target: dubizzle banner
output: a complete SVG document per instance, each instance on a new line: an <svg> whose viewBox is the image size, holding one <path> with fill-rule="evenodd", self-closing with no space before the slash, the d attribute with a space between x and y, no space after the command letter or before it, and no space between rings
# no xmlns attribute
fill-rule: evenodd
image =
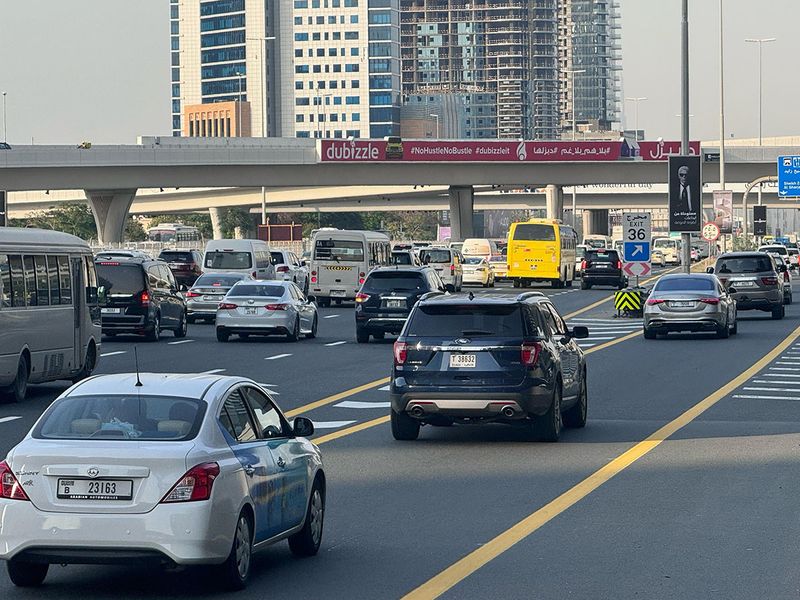
<svg viewBox="0 0 800 600"><path fill-rule="evenodd" d="M643 161L666 161L670 155L681 155L681 141L667 141L661 140L659 141L639 141L639 155ZM700 155L700 141L689 141L689 155Z"/></svg>
<svg viewBox="0 0 800 600"><path fill-rule="evenodd" d="M506 162L569 161L616 161L622 156L623 142L545 142L493 140L489 141L445 141L409 140L405 141L365 140L321 140L321 161L326 162Z"/></svg>

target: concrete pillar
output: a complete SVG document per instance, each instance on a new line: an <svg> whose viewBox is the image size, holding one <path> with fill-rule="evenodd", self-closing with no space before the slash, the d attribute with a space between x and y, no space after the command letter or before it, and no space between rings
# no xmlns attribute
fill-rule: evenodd
<svg viewBox="0 0 800 600"><path fill-rule="evenodd" d="M473 211L474 201L473 197L474 191L472 186L450 186L449 191L450 218L451 228L451 241L463 241L464 239L473 237L474 232L473 227Z"/></svg>
<svg viewBox="0 0 800 600"><path fill-rule="evenodd" d="M212 206L209 210L212 228L212 234L214 239L222 239L223 237L221 227L221 220L220 209Z"/></svg>
<svg viewBox="0 0 800 600"><path fill-rule="evenodd" d="M115 190L84 190L95 220L100 244L119 243L124 242L124 230L129 211L136 194L137 189L119 189Z"/></svg>
<svg viewBox="0 0 800 600"><path fill-rule="evenodd" d="M605 236L609 235L609 211L606 209L592 209L583 211L583 237L590 235L601 235Z"/></svg>
<svg viewBox="0 0 800 600"><path fill-rule="evenodd" d="M561 186L555 185L547 185L545 189L546 213L546 218L551 219L559 219L563 220L563 190Z"/></svg>

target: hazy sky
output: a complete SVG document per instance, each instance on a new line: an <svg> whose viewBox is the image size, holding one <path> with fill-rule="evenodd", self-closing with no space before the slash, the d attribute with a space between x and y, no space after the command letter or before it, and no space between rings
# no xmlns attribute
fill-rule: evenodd
<svg viewBox="0 0 800 600"><path fill-rule="evenodd" d="M20 143L77 143L86 140L96 143L134 143L137 135L170 135L168 0L26 0L22 2L0 0L0 91L7 91L8 141ZM727 132L738 137L756 137L758 124L758 72L757 45L744 43L746 37L776 37L778 41L764 45L764 136L800 134L797 112L800 84L794 60L800 56L800 38L794 31L800 21L800 0L724 0L725 14ZM649 98L640 104L639 125L651 140L661 136L676 139L679 133L680 87L679 75L680 0L622 0L623 95ZM691 90L691 138L714 139L718 136L718 0L690 0ZM633 128L633 103L625 103L628 127Z"/></svg>

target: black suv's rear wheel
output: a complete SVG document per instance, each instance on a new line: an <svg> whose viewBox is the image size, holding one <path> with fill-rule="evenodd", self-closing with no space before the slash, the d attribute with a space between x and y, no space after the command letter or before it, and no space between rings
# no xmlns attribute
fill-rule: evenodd
<svg viewBox="0 0 800 600"><path fill-rule="evenodd" d="M181 321L178 327L172 331L175 338L184 338L187 334L188 328L187 324L188 320L187 316L184 310Z"/></svg>
<svg viewBox="0 0 800 600"><path fill-rule="evenodd" d="M574 428L581 428L585 426L587 420L588 402L588 393L586 377L586 373L584 370L582 377L577 403L563 413L563 423L565 427Z"/></svg>
<svg viewBox="0 0 800 600"><path fill-rule="evenodd" d="M404 413L398 413L391 409L391 427L393 436L395 440L408 441L412 441L417 439L419 435L420 423L416 420Z"/></svg>
<svg viewBox="0 0 800 600"><path fill-rule="evenodd" d="M533 433L535 440L545 442L558 442L560 435L562 426L561 403L562 389L560 381L557 381L555 387L551 404L547 412L543 415L535 418L532 424Z"/></svg>
<svg viewBox="0 0 800 600"><path fill-rule="evenodd" d="M777 320L782 319L785 315L785 308L782 304L781 306L772 310L772 319L776 319Z"/></svg>
<svg viewBox="0 0 800 600"><path fill-rule="evenodd" d="M160 315L156 314L153 323L152 330L146 334L146 340L153 342L158 342L160 338L161 329L160 320Z"/></svg>
<svg viewBox="0 0 800 600"><path fill-rule="evenodd" d="M36 587L42 584L47 574L49 568L49 564L32 563L13 559L7 562L7 569L9 577L14 585L21 587Z"/></svg>
<svg viewBox="0 0 800 600"><path fill-rule="evenodd" d="M370 336L369 331L363 328L357 327L356 332L356 338L358 343L368 343Z"/></svg>

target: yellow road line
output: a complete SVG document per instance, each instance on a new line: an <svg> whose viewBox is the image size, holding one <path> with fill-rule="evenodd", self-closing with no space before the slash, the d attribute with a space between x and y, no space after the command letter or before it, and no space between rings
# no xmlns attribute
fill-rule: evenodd
<svg viewBox="0 0 800 600"><path fill-rule="evenodd" d="M578 502L639 459L647 454L676 432L695 419L760 371L800 337L800 326L771 351L745 371L645 439L626 451L573 487L476 550L467 555L405 596L402 600L433 600L444 593Z"/></svg>
<svg viewBox="0 0 800 600"><path fill-rule="evenodd" d="M390 416L386 415L366 422L361 423L345 429L312 439L313 443L318 445L338 439L381 424L386 423L390 421Z"/></svg>
<svg viewBox="0 0 800 600"><path fill-rule="evenodd" d="M285 414L286 417L292 417L311 410L318 408L371 389L388 384L390 380L389 376L333 395L288 411Z"/></svg>
<svg viewBox="0 0 800 600"><path fill-rule="evenodd" d="M641 335L642 331L636 331L611 341L606 342L602 344L595 346L584 351L584 354L590 354L599 351L628 340L640 335Z"/></svg>

